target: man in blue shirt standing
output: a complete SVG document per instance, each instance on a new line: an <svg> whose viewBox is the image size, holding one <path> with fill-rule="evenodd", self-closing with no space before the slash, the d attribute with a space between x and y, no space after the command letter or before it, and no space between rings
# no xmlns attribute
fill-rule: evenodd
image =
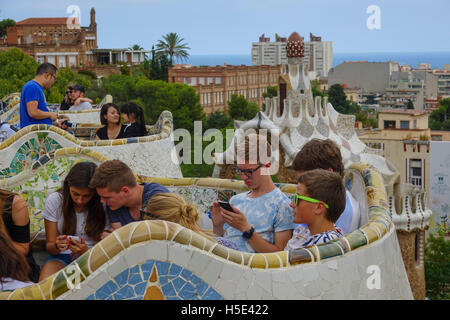
<svg viewBox="0 0 450 320"><path fill-rule="evenodd" d="M45 124L52 125L57 119L57 113L48 111L43 89L51 89L57 78L57 67L50 63L44 63L38 66L35 78L27 82L22 89L20 100L20 128L23 128L29 125L38 124Z"/></svg>

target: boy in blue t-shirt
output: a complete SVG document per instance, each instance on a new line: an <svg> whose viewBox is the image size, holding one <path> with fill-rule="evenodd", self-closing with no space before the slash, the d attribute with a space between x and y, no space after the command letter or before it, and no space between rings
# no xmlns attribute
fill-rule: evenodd
<svg viewBox="0 0 450 320"><path fill-rule="evenodd" d="M51 89L57 78L57 69L52 63L43 63L38 67L35 78L27 82L22 89L20 100L20 128L23 128L29 125L38 124L45 124L52 125L53 121L57 121L57 113L48 110L43 89Z"/></svg>

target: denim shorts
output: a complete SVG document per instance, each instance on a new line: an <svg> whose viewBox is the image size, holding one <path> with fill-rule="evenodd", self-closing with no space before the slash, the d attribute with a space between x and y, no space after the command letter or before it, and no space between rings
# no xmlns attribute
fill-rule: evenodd
<svg viewBox="0 0 450 320"><path fill-rule="evenodd" d="M54 260L58 261L62 263L66 266L72 262L71 255L69 254L60 254L62 253L55 255L51 255L48 257L44 263L44 264L50 261Z"/></svg>

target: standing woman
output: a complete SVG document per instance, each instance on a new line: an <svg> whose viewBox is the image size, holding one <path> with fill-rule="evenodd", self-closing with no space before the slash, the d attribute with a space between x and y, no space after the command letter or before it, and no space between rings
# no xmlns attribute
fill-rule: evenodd
<svg viewBox="0 0 450 320"><path fill-rule="evenodd" d="M25 200L17 194L6 190L0 189L0 212L1 216L0 223L0 231L4 232L10 239L16 251L25 257L30 269L29 279L36 283L38 281L40 269L33 257L30 242L30 224L28 208Z"/></svg>
<svg viewBox="0 0 450 320"><path fill-rule="evenodd" d="M39 281L44 279L58 271L87 251L100 240L107 224L107 219L99 197L95 190L88 187L97 165L91 162L79 162L73 166L64 181L61 189L49 195L46 202L44 210L42 214L45 220L46 240L46 249L50 256L45 263L40 274ZM79 237L79 240L74 240L73 236Z"/></svg>
<svg viewBox="0 0 450 320"><path fill-rule="evenodd" d="M124 138L145 136L148 134L147 131L144 119L143 109L135 103L130 102L125 104L121 107L121 111L124 122L129 123L124 132Z"/></svg>
<svg viewBox="0 0 450 320"><path fill-rule="evenodd" d="M105 126L97 130L96 135L96 140L104 140L119 139L124 138L124 131L127 125L121 124L120 119L120 110L115 104L111 103L106 103L102 108L100 112L100 122Z"/></svg>

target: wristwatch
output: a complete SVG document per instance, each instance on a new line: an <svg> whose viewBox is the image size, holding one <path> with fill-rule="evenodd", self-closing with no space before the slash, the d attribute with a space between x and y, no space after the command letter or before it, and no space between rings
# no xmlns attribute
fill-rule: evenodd
<svg viewBox="0 0 450 320"><path fill-rule="evenodd" d="M242 235L245 239L250 239L252 236L255 230L253 226L252 225L251 229L243 232Z"/></svg>

